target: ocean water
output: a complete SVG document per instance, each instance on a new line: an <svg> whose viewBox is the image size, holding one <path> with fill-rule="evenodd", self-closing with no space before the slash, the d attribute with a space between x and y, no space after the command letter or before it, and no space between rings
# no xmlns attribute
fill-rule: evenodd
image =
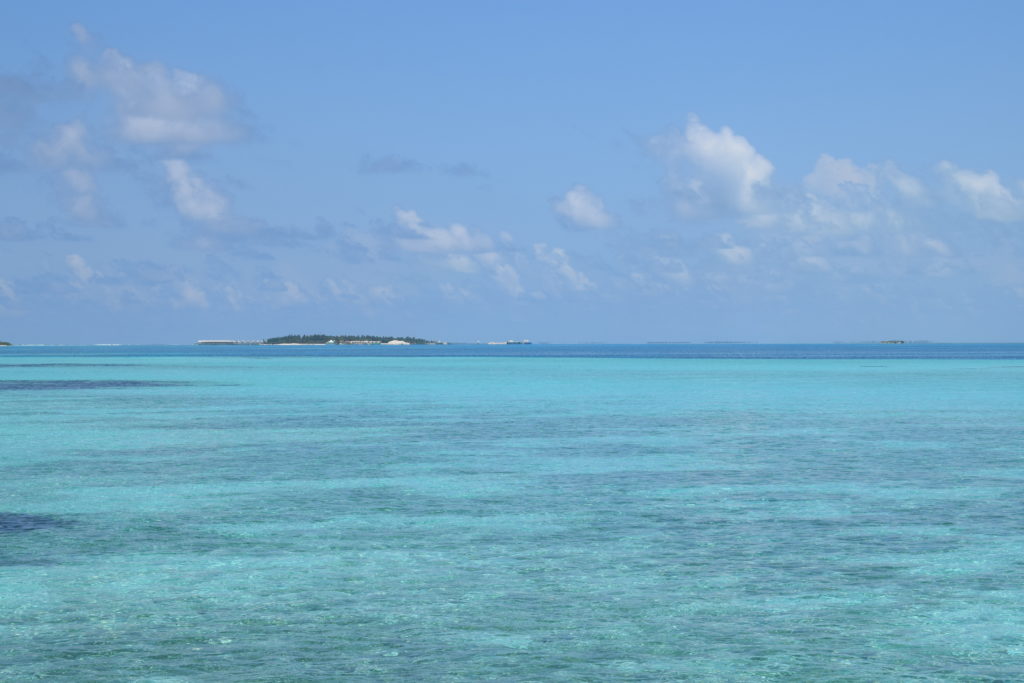
<svg viewBox="0 0 1024 683"><path fill-rule="evenodd" d="M0 680L207 680L499 681L1024 680L1024 345L862 345L790 346L660 345L634 346L451 346L422 348L48 347L0 349Z"/></svg>

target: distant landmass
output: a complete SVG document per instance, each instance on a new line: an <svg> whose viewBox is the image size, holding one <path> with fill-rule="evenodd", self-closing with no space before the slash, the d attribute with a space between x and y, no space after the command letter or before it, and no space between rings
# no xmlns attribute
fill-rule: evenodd
<svg viewBox="0 0 1024 683"><path fill-rule="evenodd" d="M438 342L416 337L399 337L368 335L335 335L313 334L311 335L290 335L269 338L263 341L264 344L272 345L279 344L387 344L397 342L403 342L407 344L434 344Z"/></svg>
<svg viewBox="0 0 1024 683"><path fill-rule="evenodd" d="M0 341L0 346L9 346L13 345L9 342L5 341Z"/></svg>
<svg viewBox="0 0 1024 683"><path fill-rule="evenodd" d="M340 335L310 334L308 335L289 335L268 338L264 340L251 341L231 340L200 340L195 343L201 345L326 345L330 344L349 345L412 345L439 344L439 342L416 337L402 337L371 335Z"/></svg>

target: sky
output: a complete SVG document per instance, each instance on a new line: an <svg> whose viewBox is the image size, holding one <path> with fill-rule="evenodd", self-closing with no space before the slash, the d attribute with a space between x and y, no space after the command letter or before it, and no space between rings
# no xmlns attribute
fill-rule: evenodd
<svg viewBox="0 0 1024 683"><path fill-rule="evenodd" d="M0 46L0 338L17 343L190 343L199 338L256 339L294 333L411 335L449 341L645 342L652 341L852 342L890 339L999 342L1024 340L1024 92L1024 5L1016 2L489 2L42 2L6 4Z"/></svg>

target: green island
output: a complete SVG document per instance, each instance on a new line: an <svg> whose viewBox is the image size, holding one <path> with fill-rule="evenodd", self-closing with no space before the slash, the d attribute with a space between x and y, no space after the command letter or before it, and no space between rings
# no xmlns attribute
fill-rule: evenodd
<svg viewBox="0 0 1024 683"><path fill-rule="evenodd" d="M9 342L5 341L0 341L0 346L11 346L13 345Z"/></svg>
<svg viewBox="0 0 1024 683"><path fill-rule="evenodd" d="M406 344L412 345L437 344L438 342L416 337L401 337L370 335L336 335L313 334L309 335L289 335L265 339L262 343L267 345L290 344Z"/></svg>

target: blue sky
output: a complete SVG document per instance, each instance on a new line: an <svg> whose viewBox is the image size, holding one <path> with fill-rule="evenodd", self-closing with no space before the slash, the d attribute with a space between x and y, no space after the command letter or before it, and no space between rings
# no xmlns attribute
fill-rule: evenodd
<svg viewBox="0 0 1024 683"><path fill-rule="evenodd" d="M20 343L190 342L198 338L258 338L296 332L407 334L456 341L525 338L555 342L676 340L855 341L895 338L959 341L1018 341L1024 338L1024 111L1020 3L633 3L555 2L321 3L37 3L6 6L0 53L0 338Z"/></svg>

